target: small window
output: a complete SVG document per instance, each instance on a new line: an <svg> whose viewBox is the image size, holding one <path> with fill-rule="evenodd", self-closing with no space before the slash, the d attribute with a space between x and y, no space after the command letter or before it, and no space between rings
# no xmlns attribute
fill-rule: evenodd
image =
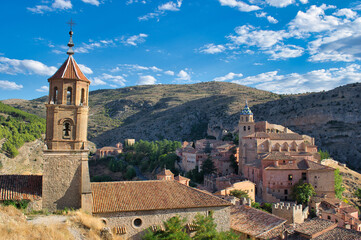
<svg viewBox="0 0 361 240"><path fill-rule="evenodd" d="M293 178L293 175L291 174L289 175L288 176L288 180L290 180L290 182Z"/></svg>
<svg viewBox="0 0 361 240"><path fill-rule="evenodd" d="M136 218L133 222L134 226L136 227L140 227L142 224L142 220L140 218Z"/></svg>
<svg viewBox="0 0 361 240"><path fill-rule="evenodd" d="M327 216L327 219L330 220L331 220L331 216Z"/></svg>
<svg viewBox="0 0 361 240"><path fill-rule="evenodd" d="M248 122L248 117L246 117L246 122Z"/></svg>
<svg viewBox="0 0 361 240"><path fill-rule="evenodd" d="M252 129L250 128L252 127L248 126L248 130Z"/></svg>
<svg viewBox="0 0 361 240"><path fill-rule="evenodd" d="M337 224L338 222L337 218L336 220L335 220Z"/></svg>
<svg viewBox="0 0 361 240"><path fill-rule="evenodd" d="M285 196L286 195L288 194L288 190L286 188L284 191Z"/></svg>
<svg viewBox="0 0 361 240"><path fill-rule="evenodd" d="M71 137L71 126L70 122L64 122L63 127L63 139L70 139Z"/></svg>
<svg viewBox="0 0 361 240"><path fill-rule="evenodd" d="M56 87L54 87L53 100L54 104L57 104L58 98L58 88Z"/></svg>
<svg viewBox="0 0 361 240"><path fill-rule="evenodd" d="M244 129L245 132L246 130L246 126L245 125L243 129Z"/></svg>
<svg viewBox="0 0 361 240"><path fill-rule="evenodd" d="M85 101L85 91L83 87L81 90L81 98L80 105L83 105Z"/></svg>
<svg viewBox="0 0 361 240"><path fill-rule="evenodd" d="M306 173L302 173L302 180L306 180L307 178Z"/></svg>
<svg viewBox="0 0 361 240"><path fill-rule="evenodd" d="M72 103L72 88L70 87L68 87L67 92L67 105L71 105Z"/></svg>

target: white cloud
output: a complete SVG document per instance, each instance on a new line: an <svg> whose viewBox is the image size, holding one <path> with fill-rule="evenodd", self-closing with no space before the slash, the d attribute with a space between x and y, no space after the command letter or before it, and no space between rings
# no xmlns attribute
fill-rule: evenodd
<svg viewBox="0 0 361 240"><path fill-rule="evenodd" d="M59 10L63 10L72 9L72 4L70 0L54 0L54 2L50 5L37 5L34 7L29 7L26 9L34 13L42 14L46 12L49 12Z"/></svg>
<svg viewBox="0 0 361 240"><path fill-rule="evenodd" d="M341 85L357 82L361 82L361 65L353 64L346 67L323 69L311 71L304 74L294 73L283 75L279 75L277 71L263 73L253 76L251 76L238 80L232 82L250 86L260 89L282 94L312 92L315 91L329 90Z"/></svg>
<svg viewBox="0 0 361 240"><path fill-rule="evenodd" d="M153 76L149 75L144 75L146 76L140 76L138 81L137 84L138 85L151 85L156 84L156 80Z"/></svg>
<svg viewBox="0 0 361 240"><path fill-rule="evenodd" d="M116 75L112 75L104 73L101 76L95 77L91 79L92 83L90 84L93 86L104 85L108 85L112 87L117 87L121 86L121 87L125 86L126 78L125 80L123 76Z"/></svg>
<svg viewBox="0 0 361 240"><path fill-rule="evenodd" d="M180 71L177 75L178 79L177 77L176 80L186 81L190 81L191 80L191 76L184 70L180 70Z"/></svg>
<svg viewBox="0 0 361 240"><path fill-rule="evenodd" d="M79 67L81 71L85 74L93 74L93 71L88 67L82 64L78 64Z"/></svg>
<svg viewBox="0 0 361 240"><path fill-rule="evenodd" d="M219 53L225 51L226 48L222 45L216 45L212 43L213 44L208 44L204 46L199 49L199 52L209 54L214 54Z"/></svg>
<svg viewBox="0 0 361 240"><path fill-rule="evenodd" d="M256 15L256 17L261 18L265 18L269 21L268 22L275 24L278 23L278 20L271 16L267 15L267 13L265 12L262 12L254 14Z"/></svg>
<svg viewBox="0 0 361 240"><path fill-rule="evenodd" d="M303 48L298 46L292 45L277 45L272 48L264 52L271 55L271 60L284 59L293 58L301 56L303 54L304 50Z"/></svg>
<svg viewBox="0 0 361 240"><path fill-rule="evenodd" d="M236 8L240 11L245 12L255 11L261 9L259 6L254 5L250 5L242 1L232 0L217 0L220 2L221 6L226 6L234 8Z"/></svg>
<svg viewBox="0 0 361 240"><path fill-rule="evenodd" d="M49 91L49 87L47 86L42 86L38 89L36 89L36 91L41 92L48 92Z"/></svg>
<svg viewBox="0 0 361 240"><path fill-rule="evenodd" d="M290 36L286 31L282 30L278 31L266 30L259 30L254 27L251 25L242 25L244 26L237 27L235 30L237 34L238 35L229 35L228 37L234 44L239 45L243 45L256 46L262 48L267 48L272 46L278 43L284 39L290 37Z"/></svg>
<svg viewBox="0 0 361 240"><path fill-rule="evenodd" d="M163 15L168 11L179 11L182 4L182 0L177 0L176 2L172 1L159 5L155 11L147 14L143 16L138 17L138 20L141 21L146 21L153 18L157 18L162 15Z"/></svg>
<svg viewBox="0 0 361 240"><path fill-rule="evenodd" d="M54 74L57 69L57 68L52 66L50 67L38 61L24 59L26 60L11 59L4 57L0 57L0 71L1 73L12 74L32 74L45 75L49 76Z"/></svg>
<svg viewBox="0 0 361 240"><path fill-rule="evenodd" d="M128 5L135 3L140 3L145 4L148 2L145 0L129 0L125 3Z"/></svg>
<svg viewBox="0 0 361 240"><path fill-rule="evenodd" d="M92 5L99 6L100 4L99 0L81 0L85 3L87 3Z"/></svg>
<svg viewBox="0 0 361 240"><path fill-rule="evenodd" d="M167 70L169 71L165 71L164 74L171 76L174 76L175 73L173 71Z"/></svg>
<svg viewBox="0 0 361 240"><path fill-rule="evenodd" d="M308 0L301 0L299 1L303 4L307 4L308 2Z"/></svg>
<svg viewBox="0 0 361 240"><path fill-rule="evenodd" d="M143 33L139 33L141 34L131 36L125 39L123 39L123 43L126 45L129 45L136 46L141 43L145 42L145 38L149 36L148 35Z"/></svg>
<svg viewBox="0 0 361 240"><path fill-rule="evenodd" d="M342 8L344 9L339 9L338 11L333 14L333 15L338 16L345 16L347 18L352 19L356 18L357 14L356 12L351 10L352 9Z"/></svg>
<svg viewBox="0 0 361 240"><path fill-rule="evenodd" d="M267 3L271 6L280 8L285 7L291 4L295 3L295 0L266 0Z"/></svg>
<svg viewBox="0 0 361 240"><path fill-rule="evenodd" d="M148 71L159 72L163 71L163 70L155 66L149 67L143 66L136 64L120 64L117 67L110 70L112 72L117 72L125 70L132 71Z"/></svg>
<svg viewBox="0 0 361 240"><path fill-rule="evenodd" d="M89 53L89 51L90 51L97 48L103 48L111 46L115 46L114 40L99 40L101 41L93 42L94 41L87 43L82 43L79 47L75 47L75 52L78 53Z"/></svg>
<svg viewBox="0 0 361 240"><path fill-rule="evenodd" d="M213 81L221 81L232 80L236 77L237 79L237 77L241 77L244 75L240 73L238 74L231 72L225 75L226 76L218 77L214 78Z"/></svg>
<svg viewBox="0 0 361 240"><path fill-rule="evenodd" d="M6 90L19 90L23 88L23 85L19 84L14 83L16 82L5 81L7 80L3 81L5 80L0 80L0 88Z"/></svg>
<svg viewBox="0 0 361 240"><path fill-rule="evenodd" d="M95 77L89 80L91 80L91 86L107 85L108 84L99 77Z"/></svg>

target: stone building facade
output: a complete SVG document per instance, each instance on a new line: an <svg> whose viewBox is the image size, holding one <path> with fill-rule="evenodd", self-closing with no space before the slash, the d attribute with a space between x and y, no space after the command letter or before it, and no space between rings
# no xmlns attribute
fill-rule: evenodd
<svg viewBox="0 0 361 240"><path fill-rule="evenodd" d="M304 210L302 205L301 204L297 205L293 203L289 203L282 202L278 203L272 204L272 214L285 219L287 220L287 224L292 224L297 223L295 224L300 224L304 222L304 220L308 218L308 208L307 206Z"/></svg>

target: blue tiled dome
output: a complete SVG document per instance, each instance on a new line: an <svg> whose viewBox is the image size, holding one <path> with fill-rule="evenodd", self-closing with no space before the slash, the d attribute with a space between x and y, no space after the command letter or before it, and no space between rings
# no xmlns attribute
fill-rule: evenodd
<svg viewBox="0 0 361 240"><path fill-rule="evenodd" d="M252 111L251 110L248 106L248 105L247 101L246 104L244 108L241 112L240 115L253 115Z"/></svg>

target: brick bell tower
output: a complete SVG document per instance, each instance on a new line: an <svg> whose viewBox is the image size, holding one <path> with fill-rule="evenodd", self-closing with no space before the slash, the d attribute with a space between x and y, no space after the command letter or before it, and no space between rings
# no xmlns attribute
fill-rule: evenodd
<svg viewBox="0 0 361 240"><path fill-rule="evenodd" d="M52 77L48 78L49 86L49 100L46 106L46 134L45 143L47 148L44 152L43 185L42 198L43 209L53 210L66 208L82 208L91 213L92 200L88 164L88 157L89 151L87 146L88 104L88 95L90 82L81 71L73 56L74 52L72 48L74 45L72 38L73 32L70 31L69 49L67 52L68 58Z"/></svg>

